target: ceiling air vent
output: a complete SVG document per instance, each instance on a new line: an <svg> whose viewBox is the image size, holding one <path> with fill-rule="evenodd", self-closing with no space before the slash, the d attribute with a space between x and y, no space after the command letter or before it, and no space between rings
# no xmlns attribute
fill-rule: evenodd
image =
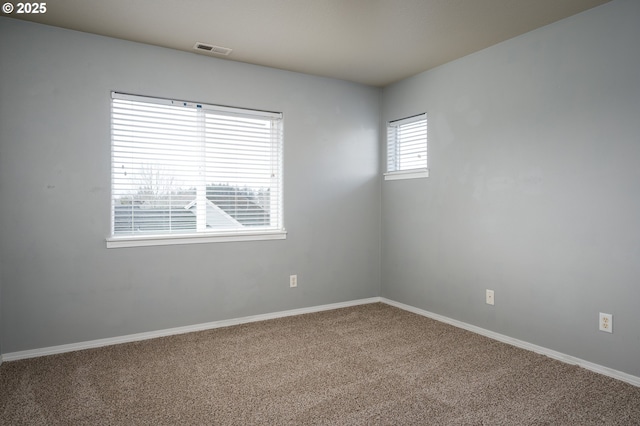
<svg viewBox="0 0 640 426"><path fill-rule="evenodd" d="M225 56L229 55L233 50L225 47L217 46L198 42L194 45L194 49L206 52Z"/></svg>

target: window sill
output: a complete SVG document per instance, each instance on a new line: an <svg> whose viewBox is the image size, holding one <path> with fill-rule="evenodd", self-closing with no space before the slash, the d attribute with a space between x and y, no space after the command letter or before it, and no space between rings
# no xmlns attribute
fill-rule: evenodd
<svg viewBox="0 0 640 426"><path fill-rule="evenodd" d="M270 231L260 232L219 234L211 235L195 235L191 234L183 235L149 236L142 236L110 237L106 239L106 248L120 248L149 246L172 245L211 243L243 241L280 240L286 239L287 232L284 229L280 231Z"/></svg>
<svg viewBox="0 0 640 426"><path fill-rule="evenodd" d="M401 180L408 179L425 178L429 176L429 169L418 169L420 170L415 170L395 172L384 173L384 180Z"/></svg>

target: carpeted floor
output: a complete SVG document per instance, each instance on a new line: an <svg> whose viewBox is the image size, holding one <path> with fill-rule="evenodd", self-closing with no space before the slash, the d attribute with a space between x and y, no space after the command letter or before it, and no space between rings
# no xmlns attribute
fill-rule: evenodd
<svg viewBox="0 0 640 426"><path fill-rule="evenodd" d="M308 424L353 425L640 425L640 388L380 303L274 320L45 357L4 363L0 368L0 425L303 425Z"/></svg>

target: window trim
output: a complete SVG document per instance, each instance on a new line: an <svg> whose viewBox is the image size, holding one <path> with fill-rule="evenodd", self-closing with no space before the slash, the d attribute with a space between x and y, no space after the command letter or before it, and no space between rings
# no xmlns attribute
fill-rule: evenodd
<svg viewBox="0 0 640 426"><path fill-rule="evenodd" d="M105 238L106 248L118 248L152 246L196 244L221 242L250 241L279 240L286 239L288 233L284 227L283 178L283 138L282 133L277 144L272 144L272 151L277 148L277 152L271 154L278 156L279 180L279 195L280 199L279 214L279 227L272 229L225 230L205 233L199 233L139 235L115 235L113 229L114 224L113 195L113 181L110 185L110 219L110 234ZM115 91L111 91L110 102L112 112L113 104L113 99L133 100L164 105L176 105L192 107L207 111L223 112L230 115L253 118L258 117L282 119L284 113L244 108L231 107L186 101L129 94ZM112 180L113 178L113 164L111 159L110 170ZM110 143L113 151L113 134L110 134ZM282 121L278 126L282 132Z"/></svg>
<svg viewBox="0 0 640 426"><path fill-rule="evenodd" d="M400 171L390 172L384 173L384 180L398 180L409 179L424 178L429 177L429 168L425 169L416 169L404 171Z"/></svg>
<svg viewBox="0 0 640 426"><path fill-rule="evenodd" d="M429 167L389 171L389 154L392 149L389 136L392 129L396 129L401 126L410 124L424 120L427 128L427 116L426 112L399 119L388 121L386 128L386 156L385 167L386 171L383 175L385 181L390 180L398 180L422 178L429 177ZM427 136L426 129L425 134L425 155L427 150ZM394 146L396 141L394 137Z"/></svg>
<svg viewBox="0 0 640 426"><path fill-rule="evenodd" d="M279 240L286 239L288 233L284 230L279 231L267 231L257 232L257 231L242 233L236 232L225 235L221 233L215 234L193 234L157 236L113 237L106 238L106 248L122 248L152 246L177 245L226 242L245 241Z"/></svg>

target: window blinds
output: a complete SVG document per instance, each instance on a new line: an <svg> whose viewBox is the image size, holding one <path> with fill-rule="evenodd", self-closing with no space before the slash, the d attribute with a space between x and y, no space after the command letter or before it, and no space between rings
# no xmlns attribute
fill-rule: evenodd
<svg viewBox="0 0 640 426"><path fill-rule="evenodd" d="M426 114L421 114L415 116L395 121L389 122L387 128L387 173L399 172L423 170L427 170L427 123Z"/></svg>
<svg viewBox="0 0 640 426"><path fill-rule="evenodd" d="M112 237L178 234L243 234L261 231L282 230L282 114L131 95L112 92Z"/></svg>

